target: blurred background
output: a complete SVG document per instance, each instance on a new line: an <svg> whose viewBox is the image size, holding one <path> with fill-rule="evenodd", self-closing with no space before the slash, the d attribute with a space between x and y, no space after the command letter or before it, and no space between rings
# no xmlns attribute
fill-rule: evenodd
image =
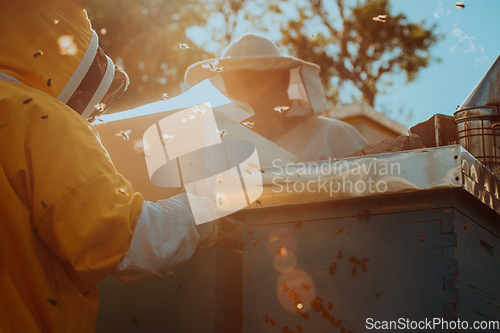
<svg viewBox="0 0 500 333"><path fill-rule="evenodd" d="M400 0L130 0L84 0L83 4L99 36L102 48L115 62L129 74L131 81L130 88L110 112L117 112L160 100L165 92L172 98L188 89L183 79L186 68L197 61L218 57L230 41L247 32L260 33L271 39L280 47L282 54L297 57L320 65L323 84L329 103L329 109L351 104L364 103L409 128L436 113L452 114L472 90L500 53L500 19L500 0L471 1L423 0L418 1ZM181 47L184 42L189 48Z"/></svg>

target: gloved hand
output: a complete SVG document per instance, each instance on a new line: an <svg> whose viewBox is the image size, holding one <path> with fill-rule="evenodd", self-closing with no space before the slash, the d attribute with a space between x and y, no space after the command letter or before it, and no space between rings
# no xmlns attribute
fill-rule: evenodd
<svg viewBox="0 0 500 333"><path fill-rule="evenodd" d="M192 195L192 194L181 193L173 197L181 202L190 210L193 215L197 214L205 216L212 221L194 225L200 237L197 248L202 249L211 247L217 243L219 237L224 237L224 233L223 230L233 230L235 227L233 223L226 219L217 219L215 202L206 197ZM190 204L190 200L195 204L193 208ZM192 208L196 209L196 213L192 211Z"/></svg>

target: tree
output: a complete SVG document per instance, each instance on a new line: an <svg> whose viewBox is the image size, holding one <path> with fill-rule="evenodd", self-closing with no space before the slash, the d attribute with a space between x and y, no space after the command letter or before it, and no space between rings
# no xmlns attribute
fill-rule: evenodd
<svg viewBox="0 0 500 333"><path fill-rule="evenodd" d="M204 25L210 15L205 8L208 3L201 1L187 0L125 0L117 1L85 0L84 4L94 28L98 33L101 47L119 66L123 67L130 77L131 82L128 90L111 111L127 109L148 103L160 100L164 92L173 97L181 92L181 85L186 68L190 65L212 55L197 47L186 35L186 30L193 25ZM181 48L179 43L186 43L190 48Z"/></svg>
<svg viewBox="0 0 500 333"><path fill-rule="evenodd" d="M281 44L285 45L299 58L318 64L322 68L321 77L328 97L336 105L339 101L339 88L350 82L361 92L363 101L373 106L377 95L384 92L384 87L392 84L391 79L395 74L402 73L406 76L406 81L410 82L415 79L421 69L427 67L434 58L430 55L430 48L442 37L433 33L435 26L425 28L425 21L411 24L403 14L391 15L390 0L370 0L358 1L349 7L344 0L331 1L326 3L322 0L306 0L305 5L299 6L300 1L296 0L298 14L297 18L285 21L281 29L282 36ZM277 13L284 16L284 11L277 9ZM336 9L338 14L334 15Z"/></svg>

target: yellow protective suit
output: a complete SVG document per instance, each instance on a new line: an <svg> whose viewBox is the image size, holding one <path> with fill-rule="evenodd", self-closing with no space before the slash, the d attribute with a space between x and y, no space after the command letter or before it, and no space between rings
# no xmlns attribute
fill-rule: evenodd
<svg viewBox="0 0 500 333"><path fill-rule="evenodd" d="M116 171L92 126L77 113L56 99L80 63L92 35L84 12L75 8L69 1L23 1L2 2L0 13L0 72L8 75L21 83L0 81L0 332L94 332L98 308L97 282L105 277L117 264L129 248L134 228L143 200L140 194L134 193L129 183ZM57 41L63 35L71 36L77 50L71 54L62 51Z"/></svg>

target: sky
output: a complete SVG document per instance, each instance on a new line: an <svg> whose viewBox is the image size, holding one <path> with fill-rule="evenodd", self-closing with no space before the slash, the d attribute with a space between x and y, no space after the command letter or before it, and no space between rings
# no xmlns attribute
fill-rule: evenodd
<svg viewBox="0 0 500 333"><path fill-rule="evenodd" d="M404 79L389 89L387 95L379 96L375 105L376 109L382 109L384 105L389 106L400 105L413 111L413 117L406 125L410 127L427 119L437 113L449 115L453 115L457 106L461 104L488 70L500 53L500 0L467 0L463 2L466 8L462 9L455 7L456 1L438 0L422 0L418 1L398 0L392 0L393 13L403 12L411 22L425 20L429 24L437 23L436 30L444 35L444 39L432 49L432 54L441 59L441 63L434 63L421 71L417 79L412 83L404 85Z"/></svg>
<svg viewBox="0 0 500 333"><path fill-rule="evenodd" d="M487 71L500 53L500 0L471 0L459 1L466 6L463 10L455 6L456 1L443 0L391 0L392 10L391 14L396 15L402 13L412 22L426 21L426 26L437 25L435 32L443 34L444 38L430 50L433 56L442 59L439 63L434 61L425 69L421 70L416 80L406 85L403 74L395 78L393 86L388 88L385 95L378 95L375 104L375 110L384 112L390 117L410 127L427 119L437 113L449 115L453 115L457 106L462 103ZM200 29L196 29L193 38L195 42L210 39L208 35ZM267 34L274 41L280 38L271 32ZM343 102L350 101L341 95ZM244 28L239 33L249 32ZM348 87L345 95L350 95ZM403 110L400 115L397 110Z"/></svg>

